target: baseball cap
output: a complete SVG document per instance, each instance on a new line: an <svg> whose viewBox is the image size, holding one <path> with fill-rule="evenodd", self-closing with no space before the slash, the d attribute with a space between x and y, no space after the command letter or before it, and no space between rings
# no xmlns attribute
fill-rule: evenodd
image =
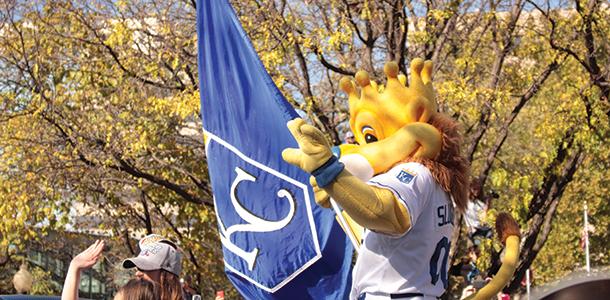
<svg viewBox="0 0 610 300"><path fill-rule="evenodd" d="M137 257L125 259L122 264L124 268L132 268L136 267L141 270L147 271L160 270L165 270L179 276L181 271L181 265L182 255L174 243L166 239L159 235L153 234L142 238L139 243L140 251Z"/></svg>

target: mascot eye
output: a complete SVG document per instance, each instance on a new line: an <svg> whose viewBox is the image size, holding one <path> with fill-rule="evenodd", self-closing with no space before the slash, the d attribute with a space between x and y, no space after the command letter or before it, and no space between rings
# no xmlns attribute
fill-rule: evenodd
<svg viewBox="0 0 610 300"><path fill-rule="evenodd" d="M367 125L362 127L361 131L364 136L366 144L371 143L378 141L378 139L376 136L375 130L370 126Z"/></svg>
<svg viewBox="0 0 610 300"><path fill-rule="evenodd" d="M367 144L370 143L372 143L378 141L377 137L376 137L373 135L369 133L368 133L366 134L365 135L365 140Z"/></svg>

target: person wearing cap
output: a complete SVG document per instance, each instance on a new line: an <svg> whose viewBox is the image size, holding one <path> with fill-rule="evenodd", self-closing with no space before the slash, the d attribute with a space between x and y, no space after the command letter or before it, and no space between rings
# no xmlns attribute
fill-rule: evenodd
<svg viewBox="0 0 610 300"><path fill-rule="evenodd" d="M345 143L348 144L358 144L355 139L355 138L354 134L350 131L349 131L345 133Z"/></svg>
<svg viewBox="0 0 610 300"><path fill-rule="evenodd" d="M61 300L75 300L79 299L79 286L81 274L83 271L92 267L100 260L105 244L103 240L97 240L85 250L78 254L71 260L62 290ZM130 300L134 299L141 300L160 300L160 289L159 284L141 279L132 279L124 286L119 288L118 292L114 295L114 300Z"/></svg>
<svg viewBox="0 0 610 300"><path fill-rule="evenodd" d="M179 277L182 269L181 265L182 255L177 246L172 242L158 235L150 235L141 239L139 242L140 251L137 257L125 259L122 264L125 269L137 268L135 276L138 278L158 283L161 287L161 300L183 300L183 293Z"/></svg>

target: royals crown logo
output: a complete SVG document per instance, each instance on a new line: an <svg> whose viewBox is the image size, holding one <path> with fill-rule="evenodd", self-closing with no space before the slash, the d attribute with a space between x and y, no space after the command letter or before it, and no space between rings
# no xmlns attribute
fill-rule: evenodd
<svg viewBox="0 0 610 300"><path fill-rule="evenodd" d="M414 122L427 122L436 111L436 104L434 100L434 92L431 80L433 62L416 58L411 63L411 80L409 86L406 86L406 76L399 73L398 65L394 62L385 63L384 72L387 78L387 84L381 87L375 82L371 80L368 73L364 71L359 71L354 78L360 89L360 96L354 83L350 78L344 77L340 83L340 88L348 94L350 113L350 126L355 135L357 140L361 145L374 140L380 140L391 135L405 125Z"/></svg>

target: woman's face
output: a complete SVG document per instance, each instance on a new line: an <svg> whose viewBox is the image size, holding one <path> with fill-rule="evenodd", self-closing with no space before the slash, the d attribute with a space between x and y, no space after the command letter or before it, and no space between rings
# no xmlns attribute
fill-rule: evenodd
<svg viewBox="0 0 610 300"><path fill-rule="evenodd" d="M157 283L160 283L160 277L161 271L159 270L148 271L137 269L137 271L135 275L138 279L145 280Z"/></svg>

